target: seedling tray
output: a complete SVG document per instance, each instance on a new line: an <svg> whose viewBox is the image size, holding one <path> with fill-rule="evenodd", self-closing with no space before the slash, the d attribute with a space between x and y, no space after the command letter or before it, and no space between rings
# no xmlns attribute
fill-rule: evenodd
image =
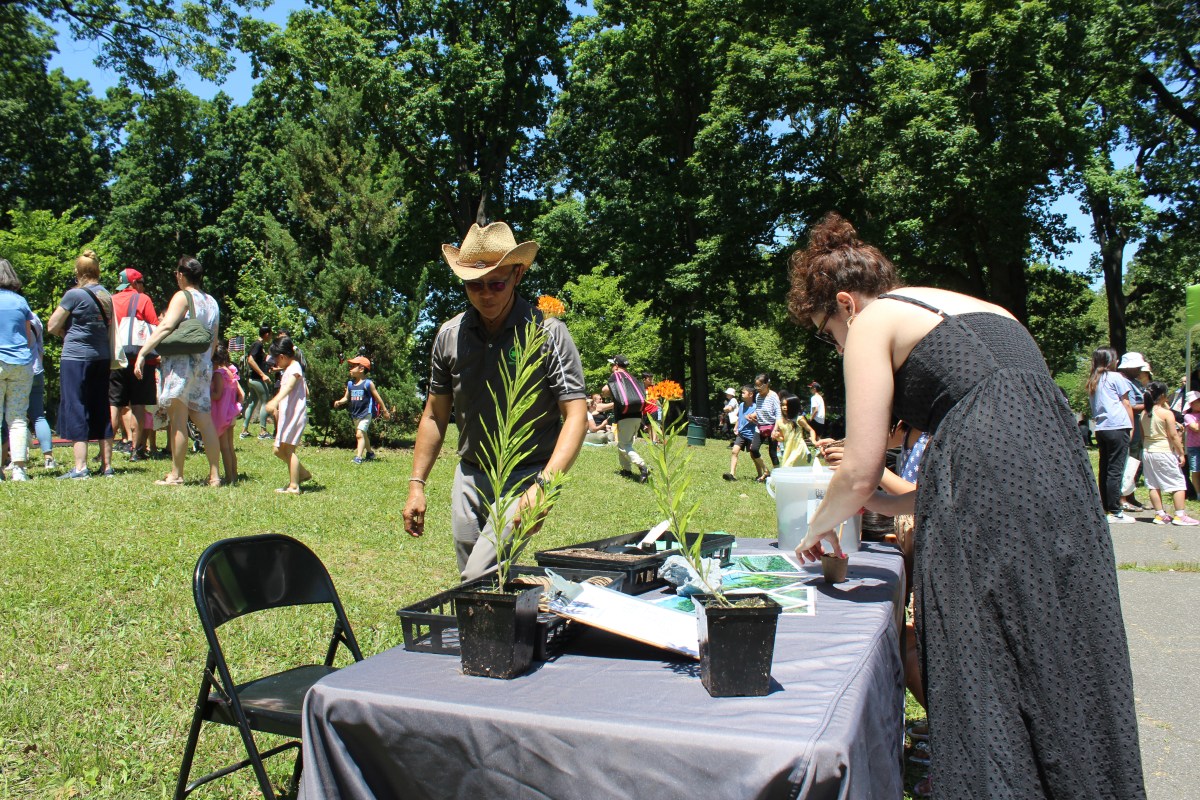
<svg viewBox="0 0 1200 800"><path fill-rule="evenodd" d="M670 555L678 551L670 549L654 549L654 544L639 550L636 545L648 531L635 532L577 544L568 547L536 552L537 565L558 570L572 568L579 569L616 571L626 576L621 590L628 594L640 594L665 586L666 581L658 577L658 569ZM711 533L705 535L702 553L705 557L715 557L720 559L722 566L728 566L731 562L735 537L727 534ZM665 533L658 539L669 547L676 542L673 534ZM700 534L689 532L684 535L690 541ZM594 556L578 552L582 550L597 551Z"/></svg>
<svg viewBox="0 0 1200 800"><path fill-rule="evenodd" d="M405 650L448 655L460 655L460 650L454 594L461 590L486 585L493 577L484 577L434 595L396 611L401 620ZM560 654L573 633L573 622L550 612L538 612L534 659L540 661L550 660ZM622 572L564 567L554 569L558 574L569 580L579 582L592 577L608 577L613 581L608 588L621 590L626 577ZM509 572L510 580L523 575L544 576L544 568L528 566L513 566Z"/></svg>

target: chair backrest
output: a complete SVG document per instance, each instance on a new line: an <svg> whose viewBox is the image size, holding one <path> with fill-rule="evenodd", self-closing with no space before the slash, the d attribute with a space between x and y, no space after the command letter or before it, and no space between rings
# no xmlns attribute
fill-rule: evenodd
<svg viewBox="0 0 1200 800"><path fill-rule="evenodd" d="M309 604L332 603L341 617L341 606L329 575L319 558L307 546L292 538L277 533L255 536L224 539L209 546L198 559L194 577L194 592L197 609L206 628L216 629L225 623L240 616L268 609Z"/></svg>

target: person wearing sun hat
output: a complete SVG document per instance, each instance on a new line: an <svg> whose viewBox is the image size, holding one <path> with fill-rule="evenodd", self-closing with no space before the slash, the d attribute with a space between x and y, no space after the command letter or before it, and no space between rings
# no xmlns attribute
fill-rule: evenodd
<svg viewBox="0 0 1200 800"><path fill-rule="evenodd" d="M1130 381L1132 388L1129 398L1134 413L1133 426L1133 433L1129 446L1128 459L1122 485L1122 507L1124 511L1138 512L1150 510L1151 506L1138 500L1135 496L1137 480L1141 473L1141 466L1143 445L1142 416L1146 412L1145 395L1146 389L1153 376L1150 365L1141 353L1131 351L1122 355L1116 369Z"/></svg>
<svg viewBox="0 0 1200 800"><path fill-rule="evenodd" d="M405 531L415 538L424 534L427 508L425 486L439 453L452 412L459 432L458 456L451 496L451 523L459 569L464 581L484 575L496 565L495 537L486 518L486 504L493 499L481 466L489 445L488 432L495 429L498 411L492 394L504 401L501 373L513 349L517 330L541 314L516 291L539 249L536 242L518 243L508 224L497 222L484 226L473 224L459 246L442 245L442 254L452 273L462 281L469 308L440 326L432 347L428 398L418 425L408 497L403 513ZM525 491L513 512L518 516L531 504L549 476L568 471L580 451L587 426L586 394L581 359L564 322L551 316L542 323L548 334L545 360L540 368L539 393L528 416L535 420L529 443L533 451L514 472L513 483ZM502 535L512 530L508 520Z"/></svg>

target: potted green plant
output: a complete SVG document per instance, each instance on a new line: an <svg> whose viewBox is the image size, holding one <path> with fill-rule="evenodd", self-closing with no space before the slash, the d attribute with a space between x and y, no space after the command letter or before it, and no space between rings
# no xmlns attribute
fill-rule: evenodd
<svg viewBox="0 0 1200 800"><path fill-rule="evenodd" d="M537 417L530 415L537 393L538 370L547 344L547 332L540 321L530 321L516 336L510 369L502 371L502 397L491 391L497 410L496 428L487 432L489 445L480 465L487 477L487 485L500 488L492 499L481 493L497 557L498 570L491 576L461 588L454 593L462 669L465 674L510 679L526 673L531 666L535 643L537 614L541 588L512 584L508 580L510 566L560 496L565 478L559 474L548 476L533 502L512 525L508 537L502 535L525 490L523 481L515 482L512 477L532 449L529 443Z"/></svg>
<svg viewBox="0 0 1200 800"><path fill-rule="evenodd" d="M704 534L686 535L689 520L699 505L699 500L689 503L685 497L692 481L688 470L693 454L686 446L681 435L684 426L683 417L670 422L669 403L682 399L682 387L668 379L651 388L663 411L663 424L651 417L650 425L661 445L651 449L650 458L654 468L649 481L657 504L669 523L669 530L679 544L678 554L686 561L708 592L692 596L697 615L702 684L712 697L767 695L770 689L770 673L780 605L768 596L761 594L728 596L721 589L719 562L703 557Z"/></svg>

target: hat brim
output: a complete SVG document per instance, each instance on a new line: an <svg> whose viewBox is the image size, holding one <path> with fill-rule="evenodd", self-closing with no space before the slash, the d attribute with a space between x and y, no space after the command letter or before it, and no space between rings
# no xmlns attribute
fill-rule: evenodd
<svg viewBox="0 0 1200 800"><path fill-rule="evenodd" d="M461 249L447 244L442 245L443 257L456 276L463 280L474 280L479 279L503 267L516 264L531 265L540 246L535 242L525 242L518 245L503 255L495 264L481 268L461 263L457 260Z"/></svg>
<svg viewBox="0 0 1200 800"><path fill-rule="evenodd" d="M119 283L116 288L117 291L122 291L127 288L132 284L130 283Z"/></svg>

